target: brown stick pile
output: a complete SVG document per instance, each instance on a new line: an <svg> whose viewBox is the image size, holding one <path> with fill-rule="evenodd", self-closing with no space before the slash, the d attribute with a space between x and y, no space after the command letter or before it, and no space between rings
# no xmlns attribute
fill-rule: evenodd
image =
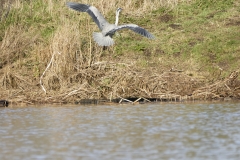
<svg viewBox="0 0 240 160"><path fill-rule="evenodd" d="M127 100L131 98L136 98L137 100L144 99L147 101L155 100L162 101L162 100L167 101L192 100L220 99L228 97L240 99L240 81L237 79L239 71L232 72L229 77L226 78L213 84L203 86L204 82L187 75L183 72L177 72L167 71L159 74L157 68L152 68L144 70L140 70L132 64L105 62L106 61L92 64L92 65L81 69L64 80L60 79L57 75L51 74L52 75L43 77L43 84L46 89L46 94L42 89L39 83L25 79L25 77L17 74L4 72L7 73L0 80L1 84L7 88L11 87L12 89L4 91L2 96L13 103L22 103L26 104L43 103L77 103L82 100L87 99L107 100L110 101L114 99L119 99L119 101Z"/></svg>
<svg viewBox="0 0 240 160"><path fill-rule="evenodd" d="M223 80L215 82L214 84L211 84L200 88L194 91L192 95L193 99L220 99L228 97L237 98L239 99L240 97L240 81L238 80L237 80L239 72L240 71L234 71L227 77Z"/></svg>

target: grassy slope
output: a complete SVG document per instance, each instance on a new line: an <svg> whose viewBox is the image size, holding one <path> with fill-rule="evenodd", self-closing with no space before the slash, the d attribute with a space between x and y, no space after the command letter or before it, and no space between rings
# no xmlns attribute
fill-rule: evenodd
<svg viewBox="0 0 240 160"><path fill-rule="evenodd" d="M91 20L88 15L72 11L65 7L64 1L38 0L34 1L16 1L8 14L8 7L2 7L1 13L0 38L0 65L1 83L2 97L10 97L14 94L26 92L26 88L30 86L36 91L36 95L28 95L28 99L33 98L42 91L39 85L39 79L50 60L53 54L55 54L52 65L44 77L43 81L46 88L51 94L73 90L74 86L79 87L77 84L84 83L85 80L90 81L92 74L81 73L86 79L79 78L79 74L82 69L101 62L119 63L118 68L122 68L121 63L124 65L134 65L138 71L156 72L161 73L171 69L180 70L189 75L196 78L200 78L207 82L211 83L224 77L233 71L239 70L240 58L240 20L239 13L240 4L232 0L228 1L222 1L209 2L206 0L198 0L190 2L183 2L175 6L174 3L162 4L157 0L151 3L144 1L124 1L120 2L114 1L108 3L104 1L102 3L93 1L83 2L93 4L103 10L109 21L113 22L115 18L114 11L112 8L120 6L125 9L120 16L120 23L134 23L147 29L155 35L156 39L152 41L128 31L122 31L114 37L116 45L105 50L95 44L92 39L92 32L98 30L96 26ZM105 78L100 84L111 83L111 79ZM91 82L92 87L98 83ZM69 84L72 88L68 90ZM119 74L126 74L119 71Z"/></svg>
<svg viewBox="0 0 240 160"><path fill-rule="evenodd" d="M201 75L207 77L210 81L218 79L216 78L223 78L231 72L239 69L240 55L240 29L239 4L233 1L217 1L211 3L207 1L198 1L190 3L184 3L180 4L172 10L161 8L154 10L143 19L139 17L130 18L122 16L122 22L132 22L151 29L157 38L154 42L150 42L147 40L138 38L138 37L131 33L124 33L123 37L117 40L118 45L115 46L116 54L128 56L132 52L131 59L140 56L138 63L145 67L156 64L167 69L173 68L187 72L191 75ZM218 77L221 70L222 74ZM139 42L136 44L136 38ZM132 37L126 36L130 34Z"/></svg>

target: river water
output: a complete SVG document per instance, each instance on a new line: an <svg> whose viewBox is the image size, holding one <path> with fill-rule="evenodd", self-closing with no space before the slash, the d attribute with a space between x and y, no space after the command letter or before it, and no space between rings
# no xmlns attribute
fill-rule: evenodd
<svg viewBox="0 0 240 160"><path fill-rule="evenodd" d="M240 159L240 103L226 102L199 103L164 103L133 105L116 105L60 106L38 106L20 107L14 106L6 108L0 108L0 160L54 159L63 159L72 160L77 159L116 160L123 160L138 159L140 160L181 159L185 160L190 159L219 159Z"/></svg>

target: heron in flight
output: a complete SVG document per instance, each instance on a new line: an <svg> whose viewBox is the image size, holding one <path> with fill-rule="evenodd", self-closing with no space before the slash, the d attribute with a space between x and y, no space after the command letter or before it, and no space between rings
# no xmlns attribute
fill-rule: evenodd
<svg viewBox="0 0 240 160"><path fill-rule="evenodd" d="M97 43L98 45L103 46L110 46L114 44L114 40L112 38L116 31L121 30L126 28L131 30L137 33L150 39L153 39L154 37L153 35L143 28L142 28L135 24L127 24L118 26L119 14L122 9L120 8L119 7L116 11L116 19L115 24L110 24L103 16L98 10L96 7L90 5L77 3L73 2L68 2L66 3L68 7L74 10L82 12L86 12L90 15L101 31L102 32L94 32L93 34L93 38Z"/></svg>

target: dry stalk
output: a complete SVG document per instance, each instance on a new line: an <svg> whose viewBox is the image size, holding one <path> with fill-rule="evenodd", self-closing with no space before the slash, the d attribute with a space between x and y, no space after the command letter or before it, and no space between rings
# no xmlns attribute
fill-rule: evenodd
<svg viewBox="0 0 240 160"><path fill-rule="evenodd" d="M233 93L234 95L234 91L237 87L238 83L237 79L239 71L234 71L226 78L222 81L214 82L216 83L203 87L202 87L193 92L193 96L198 98L199 99L203 98L206 99L212 98L214 99L224 97L224 95L229 95L230 97Z"/></svg>
<svg viewBox="0 0 240 160"><path fill-rule="evenodd" d="M54 55L57 53L55 52L54 52L49 63L48 64L46 68L42 74L40 78L40 85L42 89L45 93L46 95L46 90L42 82L43 76L44 76L46 72L49 68L53 62L54 58ZM56 52L60 55L62 53L58 52Z"/></svg>

